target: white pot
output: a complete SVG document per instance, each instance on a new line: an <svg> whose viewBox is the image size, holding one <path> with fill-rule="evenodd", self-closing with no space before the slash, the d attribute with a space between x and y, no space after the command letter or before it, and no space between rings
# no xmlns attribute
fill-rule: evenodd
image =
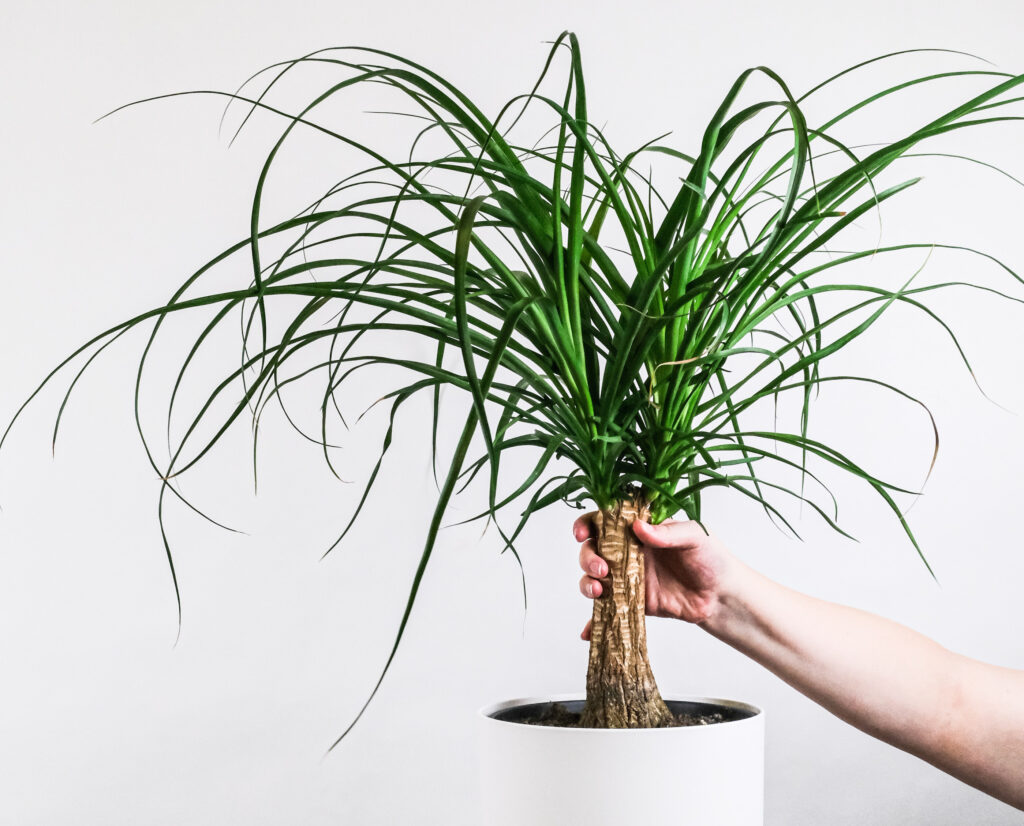
<svg viewBox="0 0 1024 826"><path fill-rule="evenodd" d="M754 706L722 699L666 697L668 703L697 704L705 707L677 706L672 710L695 710L699 713L722 712L727 721L713 724L659 729L615 730L547 727L495 719L495 715L515 718L524 706L559 701L575 711L583 706L579 695L513 700L481 709L479 724L480 809L482 826L669 826L762 826L764 790L764 714Z"/></svg>

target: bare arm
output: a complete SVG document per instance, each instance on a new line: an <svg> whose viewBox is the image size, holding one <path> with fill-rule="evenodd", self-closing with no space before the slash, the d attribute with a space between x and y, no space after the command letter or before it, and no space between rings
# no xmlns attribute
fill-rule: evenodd
<svg viewBox="0 0 1024 826"><path fill-rule="evenodd" d="M926 637L899 624L859 610L822 601L786 588L739 564L726 592L720 595L718 610L701 625L709 632L756 660L802 693L855 727L921 758L969 784L1020 808L1024 808L1024 673L981 663L951 652Z"/></svg>
<svg viewBox="0 0 1024 826"><path fill-rule="evenodd" d="M723 545L694 523L680 522L657 526L639 525L635 531L645 545L651 574L647 597L650 613L691 621L763 665L802 693L855 727L921 758L965 782L1024 810L1024 672L984 664L951 652L926 637L896 623L856 609L819 600L780 586L734 558ZM581 563L590 574L602 564L588 541L581 552ZM583 577L581 589L601 593L600 574ZM585 540L589 534L585 521L577 523L576 538Z"/></svg>

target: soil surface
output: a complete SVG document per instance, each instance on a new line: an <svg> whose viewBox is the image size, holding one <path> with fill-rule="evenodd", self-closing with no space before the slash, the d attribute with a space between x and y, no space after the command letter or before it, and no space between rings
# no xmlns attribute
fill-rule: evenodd
<svg viewBox="0 0 1024 826"><path fill-rule="evenodd" d="M516 722L532 725L575 728L580 726L581 712L571 710L561 703L548 703L542 708L532 713L517 717ZM673 713L673 721L662 727L676 727L706 725L724 722L726 718L720 711L707 714L691 713Z"/></svg>

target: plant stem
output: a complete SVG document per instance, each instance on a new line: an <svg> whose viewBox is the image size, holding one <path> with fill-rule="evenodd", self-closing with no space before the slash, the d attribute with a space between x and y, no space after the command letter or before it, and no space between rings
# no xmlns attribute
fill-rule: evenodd
<svg viewBox="0 0 1024 826"><path fill-rule="evenodd" d="M649 505L642 497L622 501L595 514L594 523L598 554L607 562L609 569L601 596L594 601L587 683L587 697L580 726L597 728L652 728L667 725L673 717L660 695L649 663L646 644L644 562L642 547L632 531L633 520L649 520Z"/></svg>

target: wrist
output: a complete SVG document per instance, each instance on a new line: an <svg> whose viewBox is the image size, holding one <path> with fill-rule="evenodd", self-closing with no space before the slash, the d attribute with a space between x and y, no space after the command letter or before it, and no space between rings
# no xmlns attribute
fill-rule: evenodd
<svg viewBox="0 0 1024 826"><path fill-rule="evenodd" d="M756 603L758 589L764 578L760 574L734 557L729 560L729 564L720 581L715 607L708 619L701 623L702 627L713 635L728 642L742 635L743 629L753 621L753 607Z"/></svg>

